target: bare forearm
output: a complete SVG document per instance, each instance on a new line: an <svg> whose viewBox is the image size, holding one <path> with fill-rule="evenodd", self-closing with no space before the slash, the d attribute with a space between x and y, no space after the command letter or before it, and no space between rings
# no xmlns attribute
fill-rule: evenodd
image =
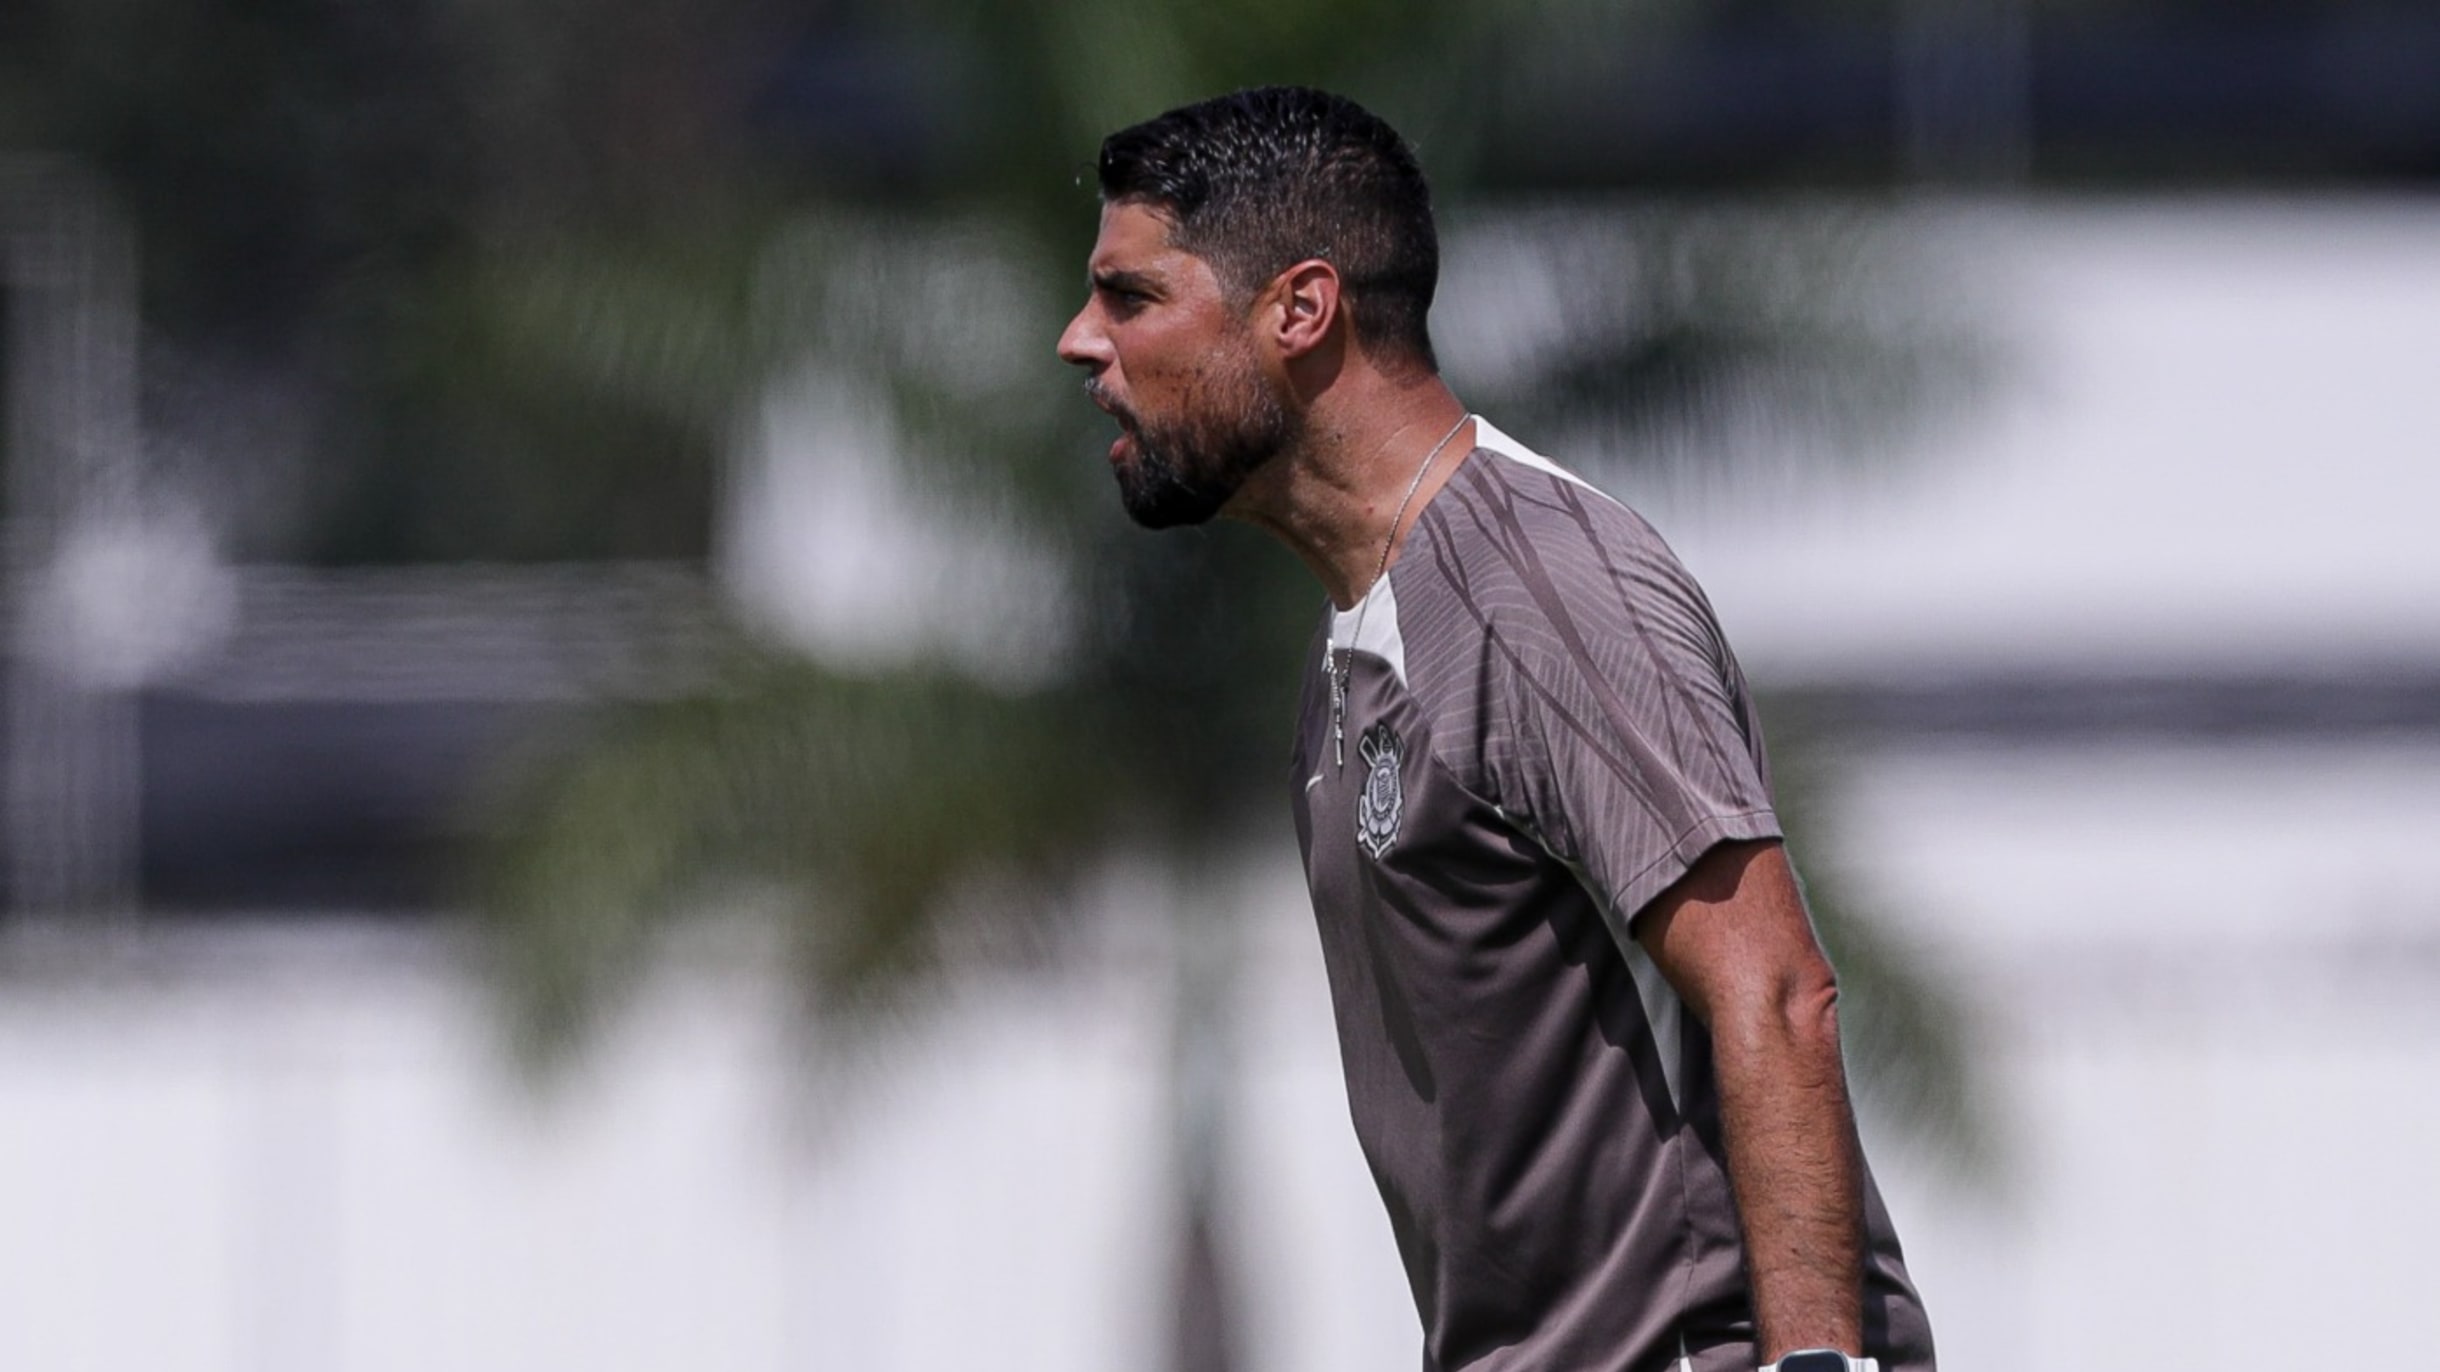
<svg viewBox="0 0 2440 1372"><path fill-rule="evenodd" d="M1860 1353L1863 1261L1861 1158L1838 1047L1834 992L1826 990L1801 1004L1767 1008L1714 1027L1714 1053L1728 1166L1744 1233L1761 1351L1766 1361L1794 1349L1818 1346Z"/></svg>
<svg viewBox="0 0 2440 1372"><path fill-rule="evenodd" d="M1863 1169L1838 1046L1835 975L1819 948L1791 868L1776 841L1717 845L1652 907L1637 936L1710 1033L1729 1174L1745 1238L1759 1344L1765 1361L1802 1347L1862 1354Z"/></svg>

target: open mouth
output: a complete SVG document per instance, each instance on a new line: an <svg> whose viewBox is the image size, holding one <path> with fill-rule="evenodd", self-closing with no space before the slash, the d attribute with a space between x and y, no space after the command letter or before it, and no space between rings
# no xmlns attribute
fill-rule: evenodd
<svg viewBox="0 0 2440 1372"><path fill-rule="evenodd" d="M1108 395L1096 380L1089 380L1084 383L1084 390L1091 403L1120 422L1121 426L1132 429L1134 425L1133 417L1127 408Z"/></svg>
<svg viewBox="0 0 2440 1372"><path fill-rule="evenodd" d="M1101 387L1096 379L1089 379L1083 384L1088 400L1117 422L1120 432L1110 445L1107 455L1109 461L1115 465L1125 461L1135 445L1136 423L1131 410L1113 398Z"/></svg>

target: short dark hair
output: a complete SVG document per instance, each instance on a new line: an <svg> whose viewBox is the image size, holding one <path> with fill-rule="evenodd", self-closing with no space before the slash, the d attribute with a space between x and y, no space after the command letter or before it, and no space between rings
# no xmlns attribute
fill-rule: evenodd
<svg viewBox="0 0 2440 1372"><path fill-rule="evenodd" d="M1181 107L1112 134L1102 144L1096 170L1105 202L1143 202L1171 220L1171 242L1210 261L1224 289L1243 300L1298 261L1320 257L1339 272L1357 338L1369 351L1395 353L1437 369L1426 322L1437 283L1439 256L1428 187L1412 148L1386 122L1349 99L1309 88L1266 86Z"/></svg>

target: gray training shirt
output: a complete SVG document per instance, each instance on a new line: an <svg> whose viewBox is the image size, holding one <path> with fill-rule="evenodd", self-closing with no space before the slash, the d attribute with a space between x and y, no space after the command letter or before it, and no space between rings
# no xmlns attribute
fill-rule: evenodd
<svg viewBox="0 0 2440 1372"><path fill-rule="evenodd" d="M1755 1367L1752 1314L1723 1154L1708 1038L1629 933L1635 914L1717 842L1779 835L1753 703L1701 591L1639 516L1478 421L1478 444L1422 512L1395 566L1354 610L1332 613L1307 669L1295 749L1295 815L1325 955L1355 1128L1386 1205L1425 1330L1425 1372L1727 1372ZM1906 1372L1931 1368L1930 1337L1883 1206L1867 1177L1867 1352ZM1325 644L1352 645L1339 759Z"/></svg>

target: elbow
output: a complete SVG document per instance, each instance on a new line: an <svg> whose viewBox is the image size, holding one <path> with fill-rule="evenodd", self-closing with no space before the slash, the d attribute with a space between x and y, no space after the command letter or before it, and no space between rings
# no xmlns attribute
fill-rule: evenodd
<svg viewBox="0 0 2440 1372"><path fill-rule="evenodd" d="M1776 998L1776 1014L1792 1035L1803 1037L1822 1036L1836 1042L1839 990L1835 973L1826 960L1816 957L1784 979Z"/></svg>
<svg viewBox="0 0 2440 1372"><path fill-rule="evenodd" d="M1839 1042L1838 1015L1839 989L1835 975L1826 961L1817 957L1805 959L1755 984L1731 1022L1738 1027L1729 1036L1748 1040L1756 1046L1775 1045L1782 1050L1824 1050L1835 1056Z"/></svg>
<svg viewBox="0 0 2440 1372"><path fill-rule="evenodd" d="M1713 1061L1725 1097L1744 1097L1773 1083L1804 1083L1808 1089L1828 1089L1843 1095L1845 1068L1838 1023L1838 986L1826 964L1816 970L1801 970L1754 987L1752 994L1715 1008L1722 1010L1711 1027Z"/></svg>

